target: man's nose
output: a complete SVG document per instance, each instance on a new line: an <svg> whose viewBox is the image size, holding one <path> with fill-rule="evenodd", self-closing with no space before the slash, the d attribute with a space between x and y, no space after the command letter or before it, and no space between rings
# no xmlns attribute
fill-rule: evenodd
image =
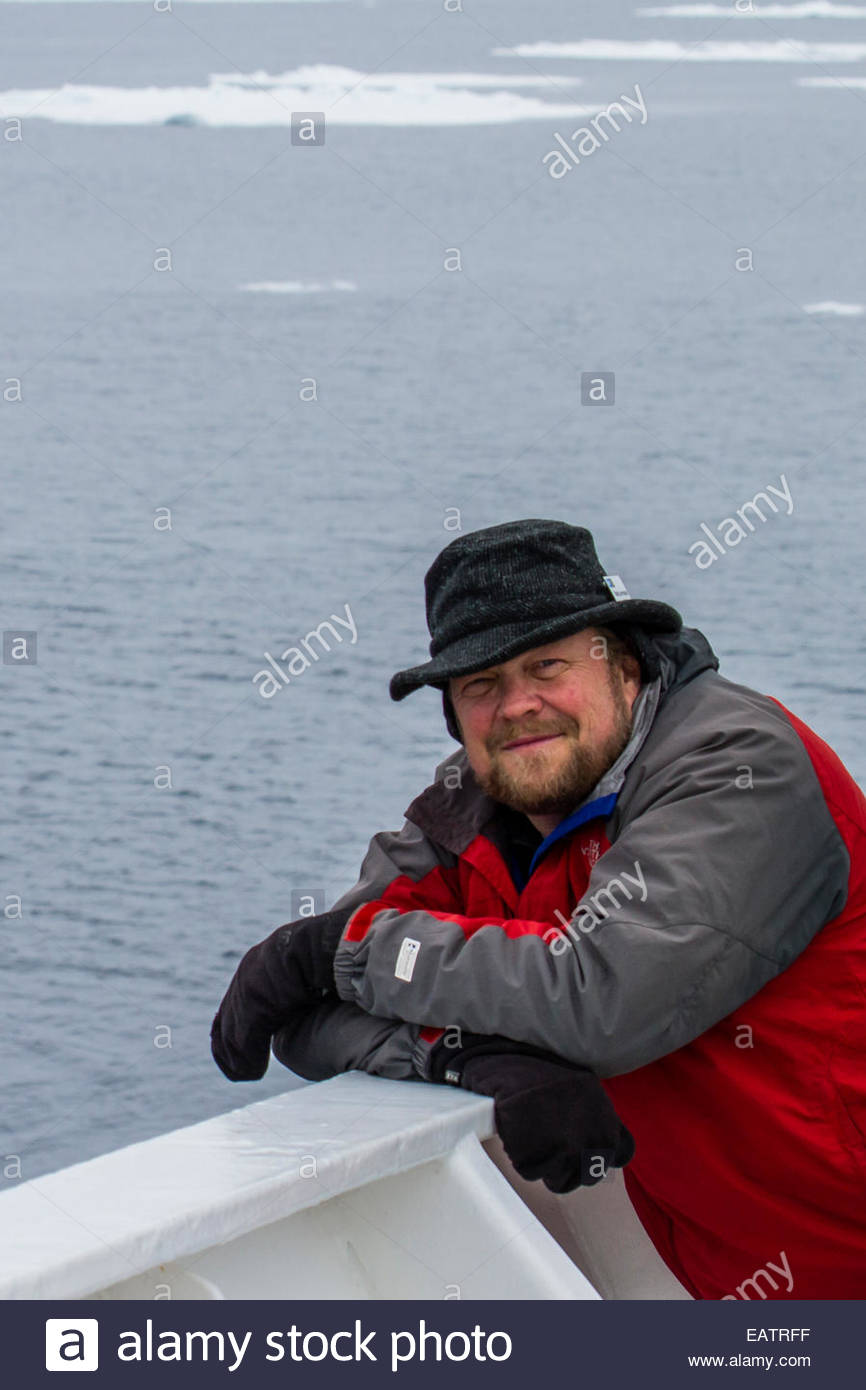
<svg viewBox="0 0 866 1390"><path fill-rule="evenodd" d="M543 702L539 693L533 687L531 682L519 677L514 677L509 680L504 681L501 688L498 714L503 720L514 721L530 713L536 713L542 708Z"/></svg>

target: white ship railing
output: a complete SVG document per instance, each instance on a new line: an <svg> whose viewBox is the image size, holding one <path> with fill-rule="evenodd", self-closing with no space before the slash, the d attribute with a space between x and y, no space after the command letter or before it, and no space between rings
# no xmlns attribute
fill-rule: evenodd
<svg viewBox="0 0 866 1390"><path fill-rule="evenodd" d="M27 1181L0 1195L0 1299L567 1299L687 1297L648 1243L615 1172L597 1186L557 1199L539 1183L522 1184L505 1157L493 1130L493 1101L450 1088L391 1081L352 1071Z"/></svg>

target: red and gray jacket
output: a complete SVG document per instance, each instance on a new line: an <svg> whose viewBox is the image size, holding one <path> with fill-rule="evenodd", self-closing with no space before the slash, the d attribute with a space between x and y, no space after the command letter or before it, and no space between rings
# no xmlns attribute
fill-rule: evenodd
<svg viewBox="0 0 866 1390"><path fill-rule="evenodd" d="M866 799L832 749L774 698L726 680L704 635L690 628L655 638L662 674L640 690L630 743L587 800L543 839L527 820L481 792L462 749L438 766L434 782L408 806L402 830L373 835L357 884L333 906L356 906L336 952L335 975L340 1002L325 1003L300 1020L281 1059L310 1080L357 1068L393 1078L425 1078L431 1045L448 1027L533 1043L595 1070L636 1143L636 1155L624 1174L629 1195L654 1245L695 1298L866 1298Z"/></svg>

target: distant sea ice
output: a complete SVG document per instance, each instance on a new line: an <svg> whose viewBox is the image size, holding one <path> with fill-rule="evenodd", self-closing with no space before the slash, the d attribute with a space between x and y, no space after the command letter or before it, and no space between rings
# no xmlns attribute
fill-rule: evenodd
<svg viewBox="0 0 866 1390"><path fill-rule="evenodd" d="M804 311L811 314L846 316L859 316L866 312L866 305L833 301L823 301L804 306Z"/></svg>

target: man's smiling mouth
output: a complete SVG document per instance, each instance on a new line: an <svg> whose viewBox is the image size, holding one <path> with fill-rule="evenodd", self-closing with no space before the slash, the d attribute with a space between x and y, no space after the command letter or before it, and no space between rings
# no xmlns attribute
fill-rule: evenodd
<svg viewBox="0 0 866 1390"><path fill-rule="evenodd" d="M559 732L554 734L527 736L508 744L504 745L502 751L514 751L521 750L525 748L532 748L539 747L543 744L554 740L562 736Z"/></svg>

